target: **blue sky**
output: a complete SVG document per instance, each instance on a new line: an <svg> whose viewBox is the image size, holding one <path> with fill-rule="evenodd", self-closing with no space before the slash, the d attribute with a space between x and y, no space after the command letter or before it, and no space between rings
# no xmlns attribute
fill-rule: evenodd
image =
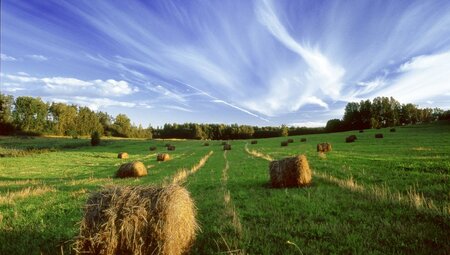
<svg viewBox="0 0 450 255"><path fill-rule="evenodd" d="M422 107L450 108L450 1L381 1L312 1L289 0L271 1L195 1L191 0L129 1L59 1L1 0L1 92L16 96L38 96L45 100L85 105L94 110L106 111L114 116L125 112L134 123L153 126L176 122L232 123L277 126L283 124L305 126L322 126L331 118L341 118L347 102L373 98L377 96L392 96L402 103L415 103Z"/></svg>

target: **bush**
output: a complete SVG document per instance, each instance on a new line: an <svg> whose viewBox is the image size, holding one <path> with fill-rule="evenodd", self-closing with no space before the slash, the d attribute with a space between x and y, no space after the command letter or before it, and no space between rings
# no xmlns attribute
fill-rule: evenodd
<svg viewBox="0 0 450 255"><path fill-rule="evenodd" d="M100 135L98 131L94 131L91 135L91 144L92 146L96 146L100 144Z"/></svg>

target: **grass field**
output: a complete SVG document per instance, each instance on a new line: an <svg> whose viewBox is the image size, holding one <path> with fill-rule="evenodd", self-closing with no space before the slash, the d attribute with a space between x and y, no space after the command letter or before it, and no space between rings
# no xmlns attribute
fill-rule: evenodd
<svg viewBox="0 0 450 255"><path fill-rule="evenodd" d="M293 137L294 142L283 148L279 144L287 138L260 139L257 144L252 145L247 141L231 141L232 150L224 152L220 141L211 141L209 146L203 146L203 141L110 140L97 147L91 147L87 139L41 138L25 139L6 137L0 137L0 197L0 254L70 254L73 240L78 234L78 224L82 216L82 208L90 192L109 184L129 185L158 184L170 181L181 169L190 169L212 151L204 166L187 176L185 185L196 202L201 230L191 250L192 254L374 254L450 254L450 123L398 127L395 133L387 129ZM298 154L306 154L313 172L313 184L307 188L273 189L269 187L268 158L279 159ZM113 179L119 164L140 159L148 167L149 175L139 179ZM156 162L157 152L167 152L164 145L169 142L177 147L169 153L173 159L166 162ZM321 155L316 152L316 143L331 142L334 151ZM131 155L127 160L117 159L117 152L126 151ZM356 143L345 143L345 137L351 134L357 135ZM384 139L374 139L375 133L384 133ZM149 146L158 146L156 152L149 151ZM307 138L307 142L300 142L300 138Z"/></svg>

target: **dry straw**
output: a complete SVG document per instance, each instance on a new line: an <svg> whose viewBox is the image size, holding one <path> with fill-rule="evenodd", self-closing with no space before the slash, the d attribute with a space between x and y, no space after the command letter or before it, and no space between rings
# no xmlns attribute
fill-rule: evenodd
<svg viewBox="0 0 450 255"><path fill-rule="evenodd" d="M142 162L138 161L134 161L134 162L122 164L118 170L116 174L117 177L122 178L133 177L137 177L146 176L147 174L147 170L145 166Z"/></svg>
<svg viewBox="0 0 450 255"><path fill-rule="evenodd" d="M170 155L166 153L160 153L162 154L158 154L157 157L157 161L165 161L170 160Z"/></svg>
<svg viewBox="0 0 450 255"><path fill-rule="evenodd" d="M129 157L128 153L124 152L120 152L119 154L118 152L118 158L121 159L128 159Z"/></svg>
<svg viewBox="0 0 450 255"><path fill-rule="evenodd" d="M317 152L328 152L332 150L332 147L330 143L319 143L321 144L317 144Z"/></svg>
<svg viewBox="0 0 450 255"><path fill-rule="evenodd" d="M302 155L297 155L299 156L285 158L281 160L275 161L270 162L269 167L271 182L272 187L276 188L289 187L297 187L308 186L311 182L312 179L311 172L306 156Z"/></svg>
<svg viewBox="0 0 450 255"><path fill-rule="evenodd" d="M196 219L196 209L188 191L184 188L177 185L170 185L165 187L143 186L126 187L114 186L107 187L99 192L91 194L84 208L84 217L80 225L80 234L75 243L76 254L102 254L106 255L119 254L133 254L137 255L150 254L179 255L187 253L195 238L195 235L199 228Z"/></svg>

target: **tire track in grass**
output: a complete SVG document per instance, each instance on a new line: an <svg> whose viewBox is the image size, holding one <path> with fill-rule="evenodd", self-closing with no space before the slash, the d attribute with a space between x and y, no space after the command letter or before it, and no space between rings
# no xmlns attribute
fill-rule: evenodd
<svg viewBox="0 0 450 255"><path fill-rule="evenodd" d="M210 152L200 159L200 161L190 169L180 169L172 178L171 183L174 184L180 184L184 183L189 175L193 174L203 167L209 158L213 153L213 151L210 151ZM167 183L167 180L164 182Z"/></svg>
<svg viewBox="0 0 450 255"><path fill-rule="evenodd" d="M381 186L375 185L366 185L358 184L351 176L349 179L345 180L337 178L329 174L320 173L317 171L313 171L313 175L327 182L348 190L366 195L376 200L383 201L387 201L403 205L417 210L424 211L446 216L450 216L450 204L445 204L440 208L436 206L432 199L427 198L421 193L416 191L416 188L413 186L409 188L406 195L399 192L393 192L385 185ZM270 161L274 160L271 156L254 150L249 150L246 143L245 147L245 151L252 156L264 159ZM318 157L324 157L322 152Z"/></svg>
<svg viewBox="0 0 450 255"><path fill-rule="evenodd" d="M227 189L229 162L227 158L227 150L225 150L223 154L225 165L222 170L221 187L223 194L224 204L225 228L226 233L220 233L223 242L228 250L220 253L227 254L246 254L243 250L239 248L240 239L242 238L242 225L239 218L236 208L231 198L231 192Z"/></svg>

